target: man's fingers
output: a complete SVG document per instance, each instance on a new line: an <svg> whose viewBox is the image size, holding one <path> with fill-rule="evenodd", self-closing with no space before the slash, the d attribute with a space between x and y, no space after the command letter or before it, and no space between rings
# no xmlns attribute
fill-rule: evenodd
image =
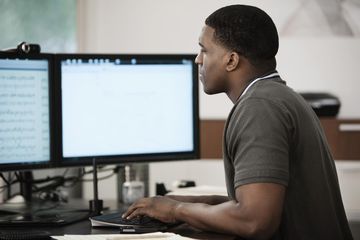
<svg viewBox="0 0 360 240"><path fill-rule="evenodd" d="M131 214L126 217L126 219L130 219L135 218L135 217L144 215L144 208L138 208L134 210Z"/></svg>
<svg viewBox="0 0 360 240"><path fill-rule="evenodd" d="M132 214L135 210L140 208L144 206L144 199L141 199L131 205L127 210L122 216L122 218L128 218L130 214Z"/></svg>
<svg viewBox="0 0 360 240"><path fill-rule="evenodd" d="M129 208L127 211L123 213L121 217L124 218L126 218L131 212L130 210L129 212Z"/></svg>
<svg viewBox="0 0 360 240"><path fill-rule="evenodd" d="M127 218L137 207L137 202L135 203L133 203L122 216L122 218Z"/></svg>

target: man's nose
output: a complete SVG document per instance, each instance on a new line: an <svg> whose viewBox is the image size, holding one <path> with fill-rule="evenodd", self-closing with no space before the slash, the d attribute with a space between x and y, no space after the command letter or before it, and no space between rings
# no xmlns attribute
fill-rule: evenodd
<svg viewBox="0 0 360 240"><path fill-rule="evenodd" d="M201 56L200 55L202 54L198 54L195 59L195 63L197 64L201 64Z"/></svg>

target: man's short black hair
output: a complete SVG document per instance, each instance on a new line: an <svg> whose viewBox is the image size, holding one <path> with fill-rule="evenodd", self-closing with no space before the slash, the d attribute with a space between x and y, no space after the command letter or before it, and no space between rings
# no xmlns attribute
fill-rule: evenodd
<svg viewBox="0 0 360 240"><path fill-rule="evenodd" d="M255 66L259 66L267 63L271 60L275 60L275 56L278 50L279 44L278 35L276 27L269 15L262 10L256 7L245 5L231 5L219 9L213 13L206 19L205 24L215 30L214 36L214 40L219 43L224 47L245 57Z"/></svg>

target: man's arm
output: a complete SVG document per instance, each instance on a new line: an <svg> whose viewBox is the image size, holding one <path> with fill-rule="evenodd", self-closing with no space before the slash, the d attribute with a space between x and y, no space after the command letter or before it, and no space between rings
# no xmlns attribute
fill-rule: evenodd
<svg viewBox="0 0 360 240"><path fill-rule="evenodd" d="M147 215L166 222L171 222L182 221L202 230L219 232L236 235L247 238L256 239L267 239L271 237L278 228L281 220L285 191L286 188L282 185L269 183L255 183L241 186L236 189L236 197L237 201L229 201L216 205L210 205L202 203L188 203L180 202L167 198L159 197L143 199L132 205L124 216L131 218L140 215Z"/></svg>
<svg viewBox="0 0 360 240"><path fill-rule="evenodd" d="M274 234L280 224L283 205L283 201L285 193L285 187L277 184L260 183L241 186L236 189L236 195L237 201L229 201L220 205L212 206L201 204L190 204L182 203L176 208L175 219L184 221L191 225L200 229L220 232L232 234L247 238L256 239L268 239Z"/></svg>
<svg viewBox="0 0 360 240"><path fill-rule="evenodd" d="M229 199L227 196L215 195L210 195L194 196L174 195L166 195L166 197L167 197L174 200L186 203L202 203L210 205L215 205L223 203L229 201Z"/></svg>

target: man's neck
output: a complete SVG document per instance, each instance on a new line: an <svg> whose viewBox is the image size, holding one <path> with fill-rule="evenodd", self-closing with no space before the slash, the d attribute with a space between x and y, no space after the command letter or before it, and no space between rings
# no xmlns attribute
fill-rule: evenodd
<svg viewBox="0 0 360 240"><path fill-rule="evenodd" d="M266 69L258 70L252 69L252 71L251 71L246 72L245 70L241 76L233 76L237 78L232 81L234 84L230 88L228 92L226 93L230 100L235 104L238 99L244 91L249 84L256 79L265 76L270 73L276 70L274 69Z"/></svg>

